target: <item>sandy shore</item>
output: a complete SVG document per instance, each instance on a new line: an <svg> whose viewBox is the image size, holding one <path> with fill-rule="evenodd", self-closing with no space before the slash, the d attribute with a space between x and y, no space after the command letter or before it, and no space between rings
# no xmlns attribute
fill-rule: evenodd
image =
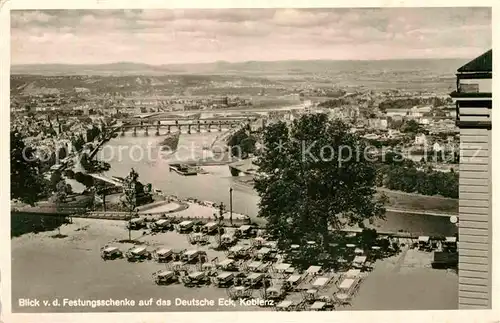
<svg viewBox="0 0 500 323"><path fill-rule="evenodd" d="M213 287L187 288L180 284L165 286L157 286L153 281L151 274L156 271L165 268L165 264L160 264L150 261L139 263L129 263L125 260L103 261L100 257L100 247L110 243L125 251L132 245L115 242L129 237L124 222L118 221L87 219L75 219L73 224L62 226L61 231L67 238L58 239L50 237L58 231L22 235L12 239L12 300L14 312L68 312L177 311L236 311L269 310L258 306L230 305L218 305L219 298L225 302L229 299L225 289ZM376 310L374 309L441 309L456 308L458 289L458 278L456 274L429 268L431 254L410 250L397 257L384 260L376 263L374 271L368 274L351 306L342 309ZM61 304L64 298L75 300L121 300L126 299L135 301L135 306L119 307L71 307L67 306L33 307L20 307L18 301L22 298L27 298L52 301L58 299ZM174 249L195 249L188 242L187 235L182 235L172 232L142 236L142 231L133 231L133 238L139 238L152 250L160 246L164 246ZM214 300L215 305L206 307L175 305L175 299L188 300ZM226 259L225 253L215 251L204 246L196 248L206 251L210 258ZM171 300L172 306L156 306L159 300ZM153 298L152 306L138 306L141 300L149 300ZM254 290L254 297L260 298L262 291Z"/></svg>

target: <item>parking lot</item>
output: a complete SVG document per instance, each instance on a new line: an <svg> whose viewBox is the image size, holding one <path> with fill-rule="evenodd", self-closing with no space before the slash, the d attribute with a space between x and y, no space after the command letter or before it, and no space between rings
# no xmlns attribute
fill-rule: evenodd
<svg viewBox="0 0 500 323"><path fill-rule="evenodd" d="M272 242L253 238L239 240L232 253L247 249L249 255L243 258L235 257L228 251L213 250L218 235L208 236L208 241L202 244L192 244L195 234L180 234L174 231L152 234L147 230L133 231L133 238L141 241L141 245L117 242L128 237L125 222L87 219L75 219L75 223L62 227L61 232L69 236L63 239L55 239L50 237L54 232L25 235L12 240L13 270L13 311L41 311L36 309L17 306L16 299L27 297L45 298L52 297L75 299L133 299L137 304L124 308L105 306L92 308L88 306L47 308L51 312L83 311L144 311L261 310L384 309L385 305L381 298L391 304L391 299L405 309L417 307L419 298L425 300L429 297L402 287L405 278L419 277L420 286L428 285L429 291L442 286L442 294L452 296L431 303L432 307L442 308L449 303L446 299L455 297L451 289L457 288L457 279L451 274L443 278L444 271L436 271L425 266L418 254L430 255L416 250L403 251L405 261L400 258L380 260L373 265L373 271L334 272L313 266L302 272L294 269L279 255L266 258L261 250L273 249ZM159 264L155 251L167 248L180 254L190 250L198 250L207 255L205 265L198 264L196 259L190 264L173 260ZM130 248L145 247L152 257L136 262L128 262L126 255ZM106 246L115 246L126 256L121 259L105 261L100 258L101 249ZM173 271L179 275L176 282L157 286L154 273ZM234 281L228 286L217 287L217 276L231 271ZM198 272L203 272L208 279L202 284L190 284L187 279ZM252 274L264 274L261 284L251 285ZM152 305L140 306L140 300L153 300ZM233 262L233 268L223 268L228 259ZM428 278L429 284L422 283ZM292 289L286 284L293 284Z"/></svg>

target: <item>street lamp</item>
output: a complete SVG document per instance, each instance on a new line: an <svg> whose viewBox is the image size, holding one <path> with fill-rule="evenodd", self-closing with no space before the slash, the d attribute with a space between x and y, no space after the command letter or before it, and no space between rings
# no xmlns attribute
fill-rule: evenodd
<svg viewBox="0 0 500 323"><path fill-rule="evenodd" d="M457 216L453 215L452 217L451 215L449 219L452 224L455 224L458 228L459 224L459 220Z"/></svg>
<svg viewBox="0 0 500 323"><path fill-rule="evenodd" d="M217 212L214 212L214 217L216 218L217 222L217 226L218 234L217 232L218 240L218 247L220 248L222 243L222 239L221 226L222 226L224 217L223 216L224 210L225 208L223 203L222 202L218 205L219 213L217 216Z"/></svg>
<svg viewBox="0 0 500 323"><path fill-rule="evenodd" d="M232 206L232 197L233 189L231 186L229 189L229 202L230 206L229 204L230 210L230 222L231 226L233 226L232 211L233 207Z"/></svg>

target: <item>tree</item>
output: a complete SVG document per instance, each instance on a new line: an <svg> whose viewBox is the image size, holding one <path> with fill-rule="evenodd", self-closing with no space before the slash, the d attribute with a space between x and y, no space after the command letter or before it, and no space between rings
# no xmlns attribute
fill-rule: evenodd
<svg viewBox="0 0 500 323"><path fill-rule="evenodd" d="M74 179L78 182L83 184L85 175L81 172L78 172L74 174Z"/></svg>
<svg viewBox="0 0 500 323"><path fill-rule="evenodd" d="M86 171L92 171L91 166L91 162L90 162L88 154L85 152L81 154L80 163L81 167Z"/></svg>
<svg viewBox="0 0 500 323"><path fill-rule="evenodd" d="M74 179L75 173L72 169L66 169L64 172L64 174L67 178L72 179Z"/></svg>
<svg viewBox="0 0 500 323"><path fill-rule="evenodd" d="M72 144L76 151L80 151L83 147L85 143L85 141L82 137L81 135L78 135L72 139Z"/></svg>
<svg viewBox="0 0 500 323"><path fill-rule="evenodd" d="M103 207L105 213L106 211L106 197L108 194L108 186L103 181L99 181L96 183L95 190L96 194L97 194L102 197L103 203Z"/></svg>
<svg viewBox="0 0 500 323"><path fill-rule="evenodd" d="M90 175L79 172L78 172L74 174L74 179L78 182L84 185L87 189L91 188L94 184L94 178Z"/></svg>
<svg viewBox="0 0 500 323"><path fill-rule="evenodd" d="M56 206L57 204L59 210L61 209L66 201L66 200L68 193L68 188L66 182L62 179L57 183L55 193L55 198Z"/></svg>
<svg viewBox="0 0 500 323"><path fill-rule="evenodd" d="M241 158L246 158L250 154L254 153L256 140L253 136L248 134L244 127L238 131L233 135L232 135L228 141L228 144L231 148L231 155L240 157Z"/></svg>
<svg viewBox="0 0 500 323"><path fill-rule="evenodd" d="M51 191L55 191L57 190L57 186L61 180L62 179L62 175L60 171L55 171L51 174L50 181L50 187Z"/></svg>
<svg viewBox="0 0 500 323"><path fill-rule="evenodd" d="M86 186L87 189L91 188L94 184L94 179L91 175L85 174L84 173L82 184Z"/></svg>
<svg viewBox="0 0 500 323"><path fill-rule="evenodd" d="M57 183L55 193L55 200L57 212L60 213L59 216L60 222L58 228L58 233L59 237L61 235L60 228L63 222L62 219L64 219L64 214L62 214L66 201L66 199L68 195L71 191L72 190L68 189L72 187L66 183L64 179L62 179Z"/></svg>
<svg viewBox="0 0 500 323"><path fill-rule="evenodd" d="M410 120L403 124L402 128L402 132L407 133L414 133L414 134L418 133L422 131L421 126L414 120Z"/></svg>
<svg viewBox="0 0 500 323"><path fill-rule="evenodd" d="M41 198L46 196L49 184L47 180L43 176L41 170L41 164L39 160L35 155L35 152L32 148L25 146L24 139L21 134L15 131L10 131L10 156L11 176L10 180L11 184L11 199L17 199L28 204L33 205Z"/></svg>
<svg viewBox="0 0 500 323"><path fill-rule="evenodd" d="M306 241L315 241L318 247L317 254L328 254L332 240L340 236L340 231L348 225L358 225L363 228L365 220L371 221L384 215L385 196L376 197L376 186L377 172L375 166L363 154L365 145L358 135L350 133L347 125L338 120L331 122L325 114L306 115L295 121L289 129L283 121L267 127L264 132L264 152L257 162L260 167L255 183L255 187L261 199L259 216L266 218L268 231L273 235L281 249L286 249L292 244L307 245ZM302 256L311 258L311 253ZM357 150L362 154L355 154Z"/></svg>
<svg viewBox="0 0 500 323"><path fill-rule="evenodd" d="M59 161L67 157L68 153L66 147L59 147L59 150L58 148L56 156L58 161Z"/></svg>

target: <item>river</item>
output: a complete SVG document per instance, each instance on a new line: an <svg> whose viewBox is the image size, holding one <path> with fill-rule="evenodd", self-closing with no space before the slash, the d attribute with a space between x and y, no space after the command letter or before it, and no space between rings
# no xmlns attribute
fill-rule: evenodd
<svg viewBox="0 0 500 323"><path fill-rule="evenodd" d="M130 133L112 139L104 145L101 151L97 154L97 158L109 162L112 168L104 175L125 177L132 167L140 174L139 180L144 183L151 183L155 189L160 189L166 194L172 194L182 198L192 197L198 199L219 202L229 205L229 189L233 186L233 212L248 214L254 221L258 212L258 204L259 198L253 190L236 183L230 173L228 166L211 166L203 167L207 174L200 174L196 176L182 176L169 171L168 162L181 161L196 158L213 156L211 152L202 148L209 146L221 132L181 134L178 146L179 150L173 154L162 152L158 146L163 137L151 135L146 137L142 131L138 131L136 138ZM387 212L385 220L377 220L375 225L379 230L388 231L402 231L425 235L453 235L458 229L445 217L425 215L415 215ZM260 222L258 218L256 222Z"/></svg>

